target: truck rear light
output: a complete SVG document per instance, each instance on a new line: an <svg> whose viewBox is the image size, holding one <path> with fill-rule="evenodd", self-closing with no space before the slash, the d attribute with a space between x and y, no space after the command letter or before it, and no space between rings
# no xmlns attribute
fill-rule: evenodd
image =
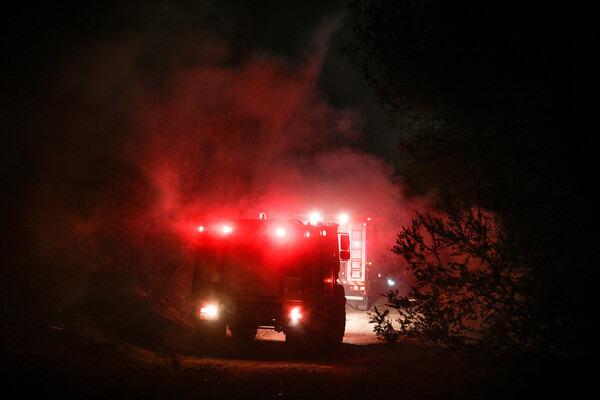
<svg viewBox="0 0 600 400"><path fill-rule="evenodd" d="M199 226L198 229L199 232L204 232L204 226Z"/></svg>
<svg viewBox="0 0 600 400"><path fill-rule="evenodd" d="M275 232L276 236L280 237L284 237L286 234L286 230L282 228L277 228Z"/></svg>
<svg viewBox="0 0 600 400"><path fill-rule="evenodd" d="M232 232L233 230L232 226L226 225L222 227L222 231L224 234L228 234Z"/></svg>
<svg viewBox="0 0 600 400"><path fill-rule="evenodd" d="M202 319L216 319L218 316L218 308L216 305L212 304L208 304L200 307L199 314L199 318Z"/></svg>
<svg viewBox="0 0 600 400"><path fill-rule="evenodd" d="M290 317L292 324L297 324L300 319L302 319L302 315L301 308L299 307L295 307L291 309L290 313Z"/></svg>

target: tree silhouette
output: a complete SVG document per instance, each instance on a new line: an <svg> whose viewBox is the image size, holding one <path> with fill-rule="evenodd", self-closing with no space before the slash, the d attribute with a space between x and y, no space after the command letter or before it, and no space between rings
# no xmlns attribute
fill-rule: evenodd
<svg viewBox="0 0 600 400"><path fill-rule="evenodd" d="M416 215L414 225L401 230L394 252L404 258L417 280L408 297L388 292L388 305L400 313L400 328L388 323L391 314L378 310L373 317L379 335L389 339L416 336L449 351L457 351L472 358L497 358L512 354L581 355L595 347L593 338L598 334L597 324L591 320L597 255L594 222L597 213L586 174L594 170L587 127L590 106L585 95L588 81L594 74L587 47L593 39L591 18L577 5L522 2L488 1L484 2L425 0L396 1L358 0L350 4L359 43L350 51L369 81L398 132L402 175L413 193L437 193L439 215Z"/></svg>

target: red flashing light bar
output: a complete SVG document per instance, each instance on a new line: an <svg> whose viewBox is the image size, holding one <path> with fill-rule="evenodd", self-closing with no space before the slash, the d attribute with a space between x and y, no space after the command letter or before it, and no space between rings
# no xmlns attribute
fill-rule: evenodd
<svg viewBox="0 0 600 400"><path fill-rule="evenodd" d="M287 236L286 235L286 230L283 228L277 228L275 232L276 236L281 237Z"/></svg>

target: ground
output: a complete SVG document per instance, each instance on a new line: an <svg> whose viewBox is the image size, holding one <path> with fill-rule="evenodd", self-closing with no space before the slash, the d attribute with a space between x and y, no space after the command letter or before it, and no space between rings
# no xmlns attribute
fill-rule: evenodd
<svg viewBox="0 0 600 400"><path fill-rule="evenodd" d="M45 397L104 399L168 398L173 399L343 399L384 398L391 397L405 399L462 399L515 398L527 393L527 387L513 380L510 385L488 368L472 366L456 358L445 358L417 343L399 343L392 348L376 340L367 313L348 309L347 331L342 345L337 349L310 349L291 347L285 344L283 334L260 329L254 344L240 349L228 341L222 348L195 348L182 338L180 345L152 346L109 340L84 341L70 334L66 328L50 326L43 329L24 331L15 327L3 327L2 375L5 379L4 392L11 399L26 398L33 394L44 393ZM536 390L541 399L547 394ZM547 396L552 391L549 384Z"/></svg>

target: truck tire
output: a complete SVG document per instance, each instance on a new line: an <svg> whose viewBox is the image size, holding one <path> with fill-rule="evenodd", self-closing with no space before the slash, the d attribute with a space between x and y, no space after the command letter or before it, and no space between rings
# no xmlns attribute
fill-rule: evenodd
<svg viewBox="0 0 600 400"><path fill-rule="evenodd" d="M331 348L340 344L343 340L345 330L345 326L346 312L345 314L346 300L344 290L341 285L335 285L332 297L322 298L314 302L311 307L311 315L314 319L307 328L311 340L313 344L319 347Z"/></svg>
<svg viewBox="0 0 600 400"><path fill-rule="evenodd" d="M295 345L305 345L309 340L307 333L303 327L299 326L285 330L285 340L286 344Z"/></svg>
<svg viewBox="0 0 600 400"><path fill-rule="evenodd" d="M336 285L334 289L334 295L328 311L327 332L327 342L331 345L336 345L342 343L345 332L346 313L345 312L346 300L343 287L340 285Z"/></svg>
<svg viewBox="0 0 600 400"><path fill-rule="evenodd" d="M297 345L301 343L302 343L302 338L299 332L298 332L292 330L285 332L285 343L291 345Z"/></svg>
<svg viewBox="0 0 600 400"><path fill-rule="evenodd" d="M255 324L247 322L237 322L229 326L231 333L233 339L235 343L240 344L247 344L252 341L255 337L257 332L258 326Z"/></svg>
<svg viewBox="0 0 600 400"><path fill-rule="evenodd" d="M199 344L202 348L209 349L222 344L225 338L226 332L226 324L219 321L196 321L195 328L195 342Z"/></svg>

